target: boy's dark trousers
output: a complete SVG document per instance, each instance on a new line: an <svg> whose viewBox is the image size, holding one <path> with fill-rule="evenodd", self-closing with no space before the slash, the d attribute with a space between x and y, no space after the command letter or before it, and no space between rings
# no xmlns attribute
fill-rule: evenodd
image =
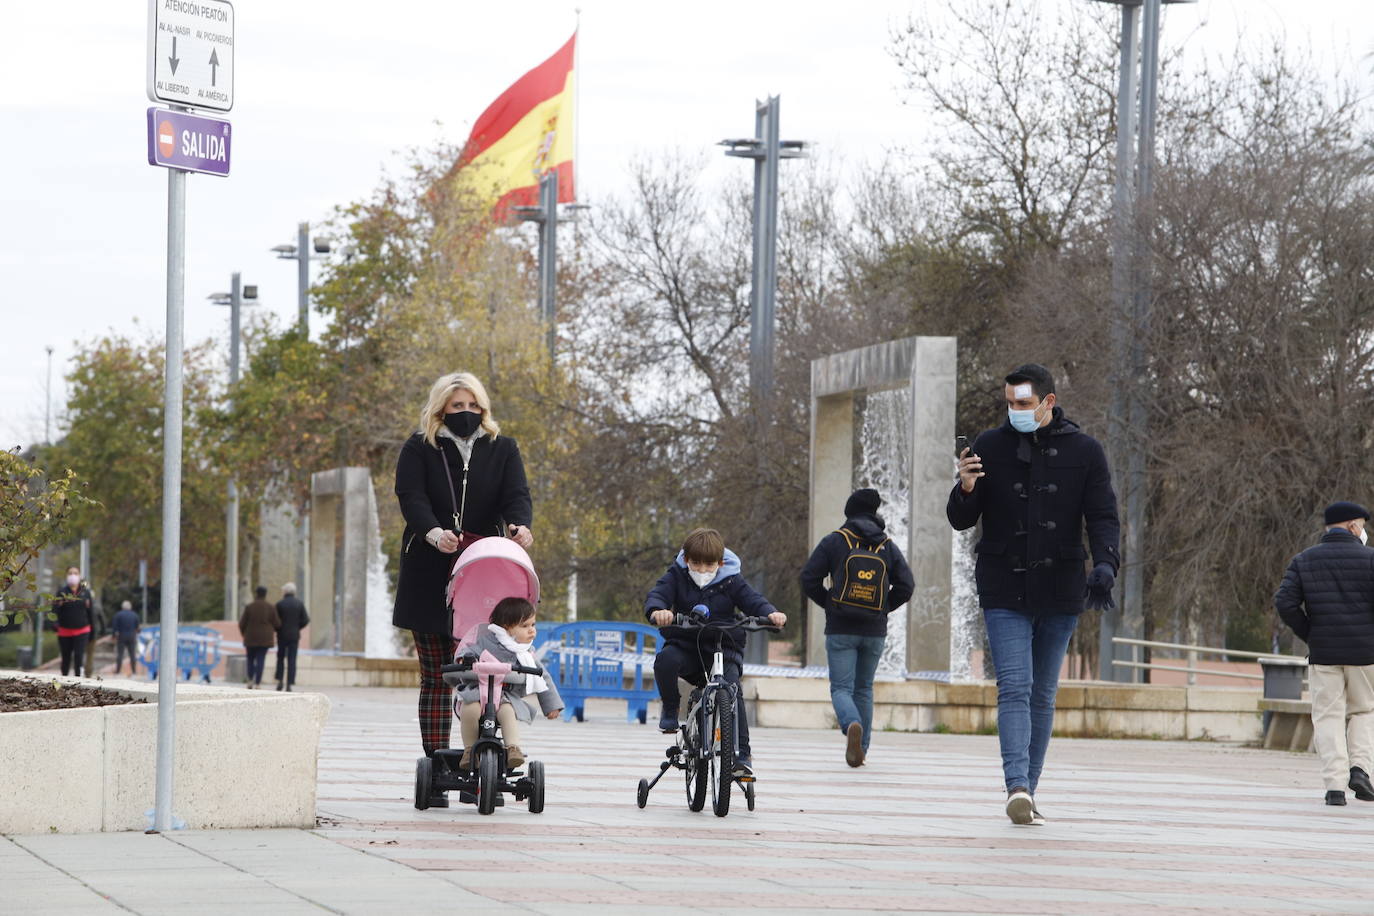
<svg viewBox="0 0 1374 916"><path fill-rule="evenodd" d="M656 654L654 664L655 680L665 709L678 710L679 714L686 713L680 706L681 700L677 682L678 677L698 687L705 685L715 649L708 647L698 648L684 646L668 640ZM736 687L736 715L739 749L742 755L751 757L749 730L742 693L738 686L742 671L742 659L738 656L728 652L723 654L724 679Z"/></svg>
<svg viewBox="0 0 1374 916"><path fill-rule="evenodd" d="M287 677L285 685L289 687L295 684L299 638L290 641L279 637L276 657L275 676L279 689L283 682L284 666Z"/></svg>

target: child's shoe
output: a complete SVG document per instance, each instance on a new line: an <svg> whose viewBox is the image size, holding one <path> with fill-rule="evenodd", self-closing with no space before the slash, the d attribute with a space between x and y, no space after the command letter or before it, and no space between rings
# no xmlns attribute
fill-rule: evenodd
<svg viewBox="0 0 1374 916"><path fill-rule="evenodd" d="M519 747L514 745L507 746L507 764L508 768L513 769L520 767L526 760L525 756Z"/></svg>
<svg viewBox="0 0 1374 916"><path fill-rule="evenodd" d="M464 748L459 763L458 767L460 771L470 771L472 767L472 752L471 748Z"/></svg>
<svg viewBox="0 0 1374 916"><path fill-rule="evenodd" d="M678 731L680 727L677 712L664 710L661 714L659 724L660 731L664 733L674 733Z"/></svg>
<svg viewBox="0 0 1374 916"><path fill-rule="evenodd" d="M752 761L750 755L746 754L741 754L734 762L733 776L739 778L751 778L755 775L752 769Z"/></svg>

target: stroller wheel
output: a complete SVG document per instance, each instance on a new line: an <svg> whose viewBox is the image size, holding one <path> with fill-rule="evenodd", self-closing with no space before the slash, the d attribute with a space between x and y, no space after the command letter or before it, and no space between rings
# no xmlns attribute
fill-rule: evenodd
<svg viewBox="0 0 1374 916"><path fill-rule="evenodd" d="M485 748L480 753L478 764L478 813L484 815L490 815L495 809L502 776L499 755L495 749Z"/></svg>
<svg viewBox="0 0 1374 916"><path fill-rule="evenodd" d="M428 810L433 778L433 760L428 757L422 757L417 760L416 771L414 806L417 810Z"/></svg>
<svg viewBox="0 0 1374 916"><path fill-rule="evenodd" d="M534 814L542 813L544 806L545 780L544 766L542 762L537 760L528 762L528 779L530 783L530 792L528 802L528 810Z"/></svg>
<svg viewBox="0 0 1374 916"><path fill-rule="evenodd" d="M637 806L642 809L646 807L649 790L649 784L647 779L641 778L638 783L637 796Z"/></svg>

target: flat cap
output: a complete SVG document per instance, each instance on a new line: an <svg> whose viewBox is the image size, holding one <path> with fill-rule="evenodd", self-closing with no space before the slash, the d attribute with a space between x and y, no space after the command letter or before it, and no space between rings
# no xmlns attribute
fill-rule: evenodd
<svg viewBox="0 0 1374 916"><path fill-rule="evenodd" d="M1329 526L1356 519L1370 520L1371 515L1368 509L1356 503L1347 501L1340 501L1328 505L1324 511L1324 523Z"/></svg>

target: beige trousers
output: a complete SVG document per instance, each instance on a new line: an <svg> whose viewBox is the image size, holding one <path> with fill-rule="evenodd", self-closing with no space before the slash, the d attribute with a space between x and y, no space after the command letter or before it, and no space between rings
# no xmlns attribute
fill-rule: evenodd
<svg viewBox="0 0 1374 916"><path fill-rule="evenodd" d="M464 748L472 748L478 737L481 706L478 702L463 702L460 711L461 732ZM519 746L520 726L515 710L509 702L503 702L498 706L497 719L500 726L505 747Z"/></svg>
<svg viewBox="0 0 1374 916"><path fill-rule="evenodd" d="M1320 759L1325 790L1346 790L1349 779L1349 769L1356 766L1371 774L1371 759L1374 755L1374 666L1337 666L1309 665L1309 672L1315 749Z"/></svg>

